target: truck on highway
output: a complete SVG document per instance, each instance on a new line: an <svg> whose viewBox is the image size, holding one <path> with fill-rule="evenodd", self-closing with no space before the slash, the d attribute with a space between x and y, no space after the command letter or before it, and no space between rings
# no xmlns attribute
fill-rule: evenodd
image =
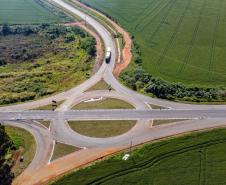
<svg viewBox="0 0 226 185"><path fill-rule="evenodd" d="M111 57L111 48L109 46L106 51L105 60L105 61L107 64L110 63Z"/></svg>

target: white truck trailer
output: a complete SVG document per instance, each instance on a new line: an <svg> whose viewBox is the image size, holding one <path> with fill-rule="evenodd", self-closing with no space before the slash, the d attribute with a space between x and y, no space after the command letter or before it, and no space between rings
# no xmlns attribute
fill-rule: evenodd
<svg viewBox="0 0 226 185"><path fill-rule="evenodd" d="M111 48L109 46L106 51L105 60L105 61L107 64L110 63L111 57Z"/></svg>

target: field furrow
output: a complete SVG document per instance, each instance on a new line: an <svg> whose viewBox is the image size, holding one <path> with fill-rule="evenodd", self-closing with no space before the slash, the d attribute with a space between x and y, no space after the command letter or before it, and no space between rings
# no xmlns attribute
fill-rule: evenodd
<svg viewBox="0 0 226 185"><path fill-rule="evenodd" d="M170 1L172 0L167 0L169 1L163 1L164 4L160 6L158 6L155 10L154 12L153 10L153 14L152 16L148 15L147 17L149 18L145 20L147 21L142 21L144 22L140 25L139 26L136 31L137 33L141 32L146 29L149 29L147 28L151 25L149 24L153 24L154 20L159 16L162 16L162 11L163 13L166 9L167 11L168 6L170 6L172 2Z"/></svg>
<svg viewBox="0 0 226 185"><path fill-rule="evenodd" d="M185 69L187 64L188 64L190 59L191 59L191 54L193 46L194 48L194 43L197 37L197 35L201 21L202 17L206 4L206 0L204 0L203 3L202 8L201 8L199 16L193 32L193 33L190 43L188 45L188 49L182 64L180 68L178 73L181 74L179 73L183 73L184 69Z"/></svg>
<svg viewBox="0 0 226 185"><path fill-rule="evenodd" d="M140 28L143 24L143 22L150 18L154 12L160 8L165 1L166 0L160 0L162 1L158 1L157 4L153 5L152 3L153 8L148 7L151 9L147 12L149 13L143 13L139 20L140 20L135 26L134 31L142 30Z"/></svg>
<svg viewBox="0 0 226 185"><path fill-rule="evenodd" d="M179 20L175 28L175 29L172 34L169 41L161 54L157 62L156 63L157 65L161 65L163 61L167 55L168 52L173 43L180 28L182 23L183 23L185 16L191 3L191 1L187 1L187 5L186 5L182 15L181 15Z"/></svg>
<svg viewBox="0 0 226 185"><path fill-rule="evenodd" d="M154 38L160 30L163 25L166 24L166 20L169 14L172 10L177 0L173 0L175 1L172 1L172 3L167 10L161 19L159 23L154 31L150 36L148 40L150 41L148 42L152 42Z"/></svg>
<svg viewBox="0 0 226 185"><path fill-rule="evenodd" d="M210 80L213 74L212 72L213 70L213 65L215 58L215 53L217 38L218 31L219 27L221 14L222 4L223 1L219 1L219 6L218 8L216 20L214 32L213 39L211 46L211 54L209 64L209 78Z"/></svg>
<svg viewBox="0 0 226 185"><path fill-rule="evenodd" d="M95 185L106 184L106 182L113 180L122 176L137 172L138 171L144 170L155 166L164 160L171 157L196 150L199 151L200 148L205 148L207 147L216 145L221 143L221 144L226 142L226 139L219 139L221 140L209 141L204 143L191 146L185 147L184 148L168 152L165 153L157 156L150 156L150 158L146 159L145 159L141 162L136 162L135 158L134 161L134 165L131 169L131 166L122 170L115 172L106 176L103 176L89 183L90 184ZM201 179L200 181L203 172L203 168L200 172L200 176L199 180L201 183ZM203 156L201 160L203 162ZM203 164L200 164L200 166L203 165ZM205 164L205 159L204 162Z"/></svg>

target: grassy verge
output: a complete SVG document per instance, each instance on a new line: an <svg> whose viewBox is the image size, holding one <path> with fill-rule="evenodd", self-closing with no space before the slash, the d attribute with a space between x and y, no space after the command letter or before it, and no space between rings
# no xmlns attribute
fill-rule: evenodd
<svg viewBox="0 0 226 185"><path fill-rule="evenodd" d="M166 108L161 106L150 104L151 108L154 109L164 109Z"/></svg>
<svg viewBox="0 0 226 185"><path fill-rule="evenodd" d="M53 107L55 109L61 105L64 101L60 101L56 103L53 104L56 106L54 106L51 104L50 104L43 106L32 109L33 110L53 110Z"/></svg>
<svg viewBox="0 0 226 185"><path fill-rule="evenodd" d="M165 140L146 145L133 151L131 157L126 161L122 161L123 153L89 167L67 175L53 184L56 185L65 185L78 184L82 185L89 184L102 184L111 185L115 184L132 185L130 184L139 185L153 184L158 185L164 185L168 184L173 185L196 185L201 183L199 182L205 182L205 184L216 185L225 184L226 182L225 176L226 170L226 158L225 154L226 150L226 129L216 129L211 131L199 132Z"/></svg>
<svg viewBox="0 0 226 185"><path fill-rule="evenodd" d="M182 121L186 121L185 120L171 119L167 120L154 120L153 122L153 126L161 125L166 124L178 122Z"/></svg>
<svg viewBox="0 0 226 185"><path fill-rule="evenodd" d="M70 120L69 125L74 131L79 133L80 134L92 137L96 137L101 138L111 137L123 134L124 133L131 129L136 123L136 121L71 121Z"/></svg>
<svg viewBox="0 0 226 185"><path fill-rule="evenodd" d="M86 102L82 102L74 106L73 109L130 109L134 108L133 106L128 103L121 100L110 98L108 98L103 100L91 102L84 103Z"/></svg>
<svg viewBox="0 0 226 185"><path fill-rule="evenodd" d="M102 80L100 81L89 89L88 90L88 91L103 90L108 90L109 86L105 81Z"/></svg>
<svg viewBox="0 0 226 185"><path fill-rule="evenodd" d="M80 149L73 146L61 143L56 143L55 146L53 155L51 161L52 161L59 158L71 153L76 151L80 150Z"/></svg>
<svg viewBox="0 0 226 185"><path fill-rule="evenodd" d="M33 158L35 154L36 146L34 138L31 134L23 129L15 127L7 126L5 127L6 131L6 132L12 140L16 147L18 155L20 156L24 156L24 161L22 165L19 164L21 163L17 160L15 165L13 168L12 172L17 176L29 165Z"/></svg>
<svg viewBox="0 0 226 185"><path fill-rule="evenodd" d="M50 121L43 120L38 122L40 123L46 127L49 128L51 123Z"/></svg>
<svg viewBox="0 0 226 185"><path fill-rule="evenodd" d="M119 34L115 31L115 30L112 24L104 17L92 11L81 6L72 0L65 0L65 1L73 6L74 6L80 10L88 15L89 15L103 24L106 28L111 34L113 37Z"/></svg>

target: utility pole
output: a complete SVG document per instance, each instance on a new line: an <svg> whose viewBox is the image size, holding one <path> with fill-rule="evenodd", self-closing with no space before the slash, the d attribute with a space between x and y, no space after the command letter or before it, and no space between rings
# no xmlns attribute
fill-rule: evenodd
<svg viewBox="0 0 226 185"><path fill-rule="evenodd" d="M132 151L132 139L131 137L130 146L130 151L129 152L131 157Z"/></svg>
<svg viewBox="0 0 226 185"><path fill-rule="evenodd" d="M87 20L86 22L87 16L85 14L85 26L87 26Z"/></svg>

